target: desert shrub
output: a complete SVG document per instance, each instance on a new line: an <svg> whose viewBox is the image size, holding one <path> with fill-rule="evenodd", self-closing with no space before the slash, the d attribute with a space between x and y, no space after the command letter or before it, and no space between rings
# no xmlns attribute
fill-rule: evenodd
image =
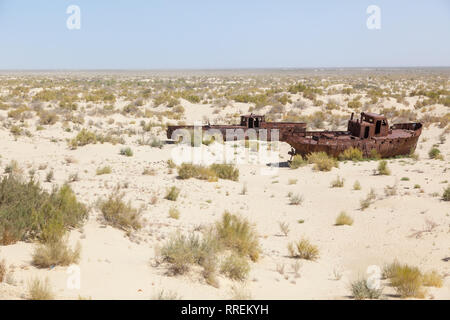
<svg viewBox="0 0 450 320"><path fill-rule="evenodd" d="M59 189L55 188L50 194L43 190L40 185L32 180L25 182L12 175L3 177L0 183L0 242L4 244L9 244L20 240L39 239L45 241L58 238L69 228L78 227L87 217L88 212L85 206L77 201L76 196L69 185L65 184Z"/></svg>
<svg viewBox="0 0 450 320"><path fill-rule="evenodd" d="M238 181L239 177L239 171L234 165L222 164L213 164L208 167L186 163L183 163L178 169L179 178L183 179L196 178L202 180L213 181L217 181L218 178L230 180L234 181Z"/></svg>
<svg viewBox="0 0 450 320"><path fill-rule="evenodd" d="M202 239L196 235L191 235L188 237L181 234L175 234L170 237L162 247L158 249L158 253L157 255L161 262L165 262L169 264L169 268L172 274L183 274L187 272L192 264L196 264L201 266L205 264L211 256L215 254L217 250L217 244L212 238L207 236Z"/></svg>
<svg viewBox="0 0 450 320"><path fill-rule="evenodd" d="M351 226L353 223L353 218L350 216L345 212L341 212L337 218L336 219L335 225L338 226L347 225Z"/></svg>
<svg viewBox="0 0 450 320"><path fill-rule="evenodd" d="M126 156L129 157L133 156L133 152L131 148L129 147L125 147L127 148L122 148L120 151L120 155Z"/></svg>
<svg viewBox="0 0 450 320"><path fill-rule="evenodd" d="M5 168L4 173L9 174L14 176L19 177L22 175L23 171L16 160L11 160L11 161Z"/></svg>
<svg viewBox="0 0 450 320"><path fill-rule="evenodd" d="M54 171L52 170L50 170L46 175L45 181L48 182L49 182L53 181L54 177Z"/></svg>
<svg viewBox="0 0 450 320"><path fill-rule="evenodd" d="M123 200L125 194L121 192L116 188L106 200L101 200L98 202L98 206L106 222L113 227L127 231L136 230L142 228L141 214L140 210L138 210L132 207L131 202L125 203Z"/></svg>
<svg viewBox="0 0 450 320"><path fill-rule="evenodd" d="M390 169L388 167L387 161L385 160L383 160L379 162L377 170L377 174L380 175L390 175L391 173Z"/></svg>
<svg viewBox="0 0 450 320"><path fill-rule="evenodd" d="M167 164L169 169L173 169L176 168L176 165L172 159L168 159L170 160L167 160Z"/></svg>
<svg viewBox="0 0 450 320"><path fill-rule="evenodd" d="M331 188L342 188L344 185L345 180L343 177L342 179L338 176L337 175L336 179L331 182Z"/></svg>
<svg viewBox="0 0 450 320"><path fill-rule="evenodd" d="M156 137L153 137L151 141L150 146L154 148L158 148L160 149L162 148L164 144L163 141L162 141Z"/></svg>
<svg viewBox="0 0 450 320"><path fill-rule="evenodd" d="M431 148L428 154L430 159L438 159L442 160L443 158L443 157L440 150L438 148L434 147L432 148Z"/></svg>
<svg viewBox="0 0 450 320"><path fill-rule="evenodd" d="M315 152L308 155L307 158L308 163L313 164L314 164L314 170L325 171L329 171L334 167L338 167L338 163L336 159L332 157L328 156L328 154L324 152Z"/></svg>
<svg viewBox="0 0 450 320"><path fill-rule="evenodd" d="M69 248L66 240L62 238L52 241L47 242L38 246L33 253L32 258L32 264L39 268L46 268L59 265L62 266L66 266L78 263L80 256L81 247L78 243L74 250Z"/></svg>
<svg viewBox="0 0 450 320"><path fill-rule="evenodd" d="M437 271L433 270L424 274L423 273L422 279L423 285L429 287L435 287L439 288L442 287L443 283L443 279L442 277Z"/></svg>
<svg viewBox="0 0 450 320"><path fill-rule="evenodd" d="M376 198L376 195L374 190L372 188L366 197L366 198L361 200L360 202L361 210L363 210L369 207L373 202Z"/></svg>
<svg viewBox="0 0 450 320"><path fill-rule="evenodd" d="M162 290L160 290L153 296L152 300L179 300L180 298L176 292L169 291L165 291L163 288Z"/></svg>
<svg viewBox="0 0 450 320"><path fill-rule="evenodd" d="M254 228L247 219L238 216L225 211L220 221L215 224L215 229L219 243L226 248L233 250L243 256L248 256L253 261L257 261L260 253L260 248L257 234Z"/></svg>
<svg viewBox="0 0 450 320"><path fill-rule="evenodd" d="M76 147L84 146L88 144L94 144L97 142L97 138L95 134L95 133L89 131L83 128L77 135L76 137L69 142L69 146L73 149L78 148Z"/></svg>
<svg viewBox="0 0 450 320"><path fill-rule="evenodd" d="M296 169L300 167L304 166L308 163L307 162L300 154L296 155L295 155L289 163L289 167L292 169Z"/></svg>
<svg viewBox="0 0 450 320"><path fill-rule="evenodd" d="M231 254L222 262L220 271L224 274L229 278L233 280L237 280L242 281L246 279L250 270L249 264L246 258L236 254Z"/></svg>
<svg viewBox="0 0 450 320"><path fill-rule="evenodd" d="M196 165L188 163L183 163L178 169L178 175L180 179L184 179L195 178L202 180L213 181L217 181L217 176L215 172L209 168L204 166Z"/></svg>
<svg viewBox="0 0 450 320"><path fill-rule="evenodd" d="M382 293L382 289L373 289L369 288L368 284L366 279L360 279L362 280L358 280L351 283L351 290L353 298L357 300L372 299L378 299L380 298Z"/></svg>
<svg viewBox="0 0 450 320"><path fill-rule="evenodd" d="M339 160L346 160L359 161L363 160L363 153L359 148L355 148L354 147L346 149L344 152L343 152L339 154Z"/></svg>
<svg viewBox="0 0 450 320"><path fill-rule="evenodd" d="M303 203L304 199L302 195L296 194L291 194L289 197L289 204L292 205L301 205Z"/></svg>
<svg viewBox="0 0 450 320"><path fill-rule="evenodd" d="M361 185L359 181L357 179L354 183L353 188L355 190L361 190Z"/></svg>
<svg viewBox="0 0 450 320"><path fill-rule="evenodd" d="M370 154L369 158L373 160L377 160L381 159L381 156L376 149L372 149L370 152Z"/></svg>
<svg viewBox="0 0 450 320"><path fill-rule="evenodd" d="M58 116L55 112L43 111L39 114L40 119L39 122L42 125L51 125L55 124L58 120Z"/></svg>
<svg viewBox="0 0 450 320"><path fill-rule="evenodd" d="M441 198L445 201L450 201L450 185L448 186L444 189L443 196L443 198Z"/></svg>
<svg viewBox="0 0 450 320"><path fill-rule="evenodd" d="M287 222L279 222L280 231L286 236L288 235L290 230L289 225Z"/></svg>
<svg viewBox="0 0 450 320"><path fill-rule="evenodd" d="M28 291L29 299L32 300L52 300L54 299L54 295L51 289L50 284L48 278L46 278L44 282L38 278L34 278L29 284L28 287Z"/></svg>
<svg viewBox="0 0 450 320"><path fill-rule="evenodd" d="M99 175L110 174L111 172L112 171L110 166L104 166L106 167L97 168L96 173L96 175Z"/></svg>
<svg viewBox="0 0 450 320"><path fill-rule="evenodd" d="M7 268L5 260L0 260L0 282L1 284L4 280L6 276L7 270Z"/></svg>
<svg viewBox="0 0 450 320"><path fill-rule="evenodd" d="M310 241L304 238L299 241L295 243L289 243L288 246L288 250L291 257L301 259L310 260L314 261L315 260L319 257L319 249L314 245L310 243Z"/></svg>
<svg viewBox="0 0 450 320"><path fill-rule="evenodd" d="M390 282L400 296L404 298L409 297L424 298L425 293L422 287L422 275L420 271L417 267L411 266L404 264L397 264L391 267L390 276Z"/></svg>
<svg viewBox="0 0 450 320"><path fill-rule="evenodd" d="M170 187L172 188L167 189L167 190L166 194L165 199L172 201L176 201L179 195L180 191L180 189L174 186Z"/></svg>
<svg viewBox="0 0 450 320"><path fill-rule="evenodd" d="M173 207L169 209L169 217L173 219L179 219L180 215L180 213L178 209L174 207Z"/></svg>
<svg viewBox="0 0 450 320"><path fill-rule="evenodd" d="M238 181L239 177L239 171L234 165L228 164L212 164L209 168L216 174L218 178L223 179L235 181Z"/></svg>

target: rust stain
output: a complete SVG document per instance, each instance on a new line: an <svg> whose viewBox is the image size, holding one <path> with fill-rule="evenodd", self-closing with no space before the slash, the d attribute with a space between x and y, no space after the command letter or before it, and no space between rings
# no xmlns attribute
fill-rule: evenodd
<svg viewBox="0 0 450 320"><path fill-rule="evenodd" d="M299 154L303 156L313 152L325 152L331 156L337 157L348 148L357 148L361 150L365 157L370 157L374 149L383 158L392 157L400 155L407 155L414 151L422 131L422 123L402 123L389 126L388 121L384 115L363 112L359 119L354 119L353 112L348 123L347 131L306 131L306 123L294 122L266 122L264 115L242 115L240 124L234 125L207 125L201 126L202 131L215 130L219 131L225 140L237 140L235 136L227 136L227 130L243 130L244 138L248 139L250 131L257 133L258 137L266 137L267 141L271 139L271 129L279 129L279 140L287 143L292 147L290 155ZM170 140L177 129L193 129L195 126L169 126L167 130L167 136Z"/></svg>

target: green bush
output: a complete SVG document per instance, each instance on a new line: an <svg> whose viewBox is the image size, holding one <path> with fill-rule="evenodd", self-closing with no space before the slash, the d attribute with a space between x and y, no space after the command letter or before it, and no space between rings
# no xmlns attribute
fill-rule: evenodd
<svg viewBox="0 0 450 320"><path fill-rule="evenodd" d="M179 195L180 191L180 189L174 186L172 186L172 187L168 189L166 194L165 199L172 201L176 201Z"/></svg>
<svg viewBox="0 0 450 320"><path fill-rule="evenodd" d="M243 281L247 278L250 271L250 267L248 262L246 258L236 254L231 254L222 262L220 271L224 274L229 278L233 280Z"/></svg>
<svg viewBox="0 0 450 320"><path fill-rule="evenodd" d="M74 250L72 250L67 246L67 241L62 238L55 241L50 241L39 245L35 250L32 257L32 264L39 268L48 268L54 266L66 266L78 263L80 256L81 247L78 243Z"/></svg>
<svg viewBox="0 0 450 320"><path fill-rule="evenodd" d="M126 156L129 157L133 156L133 152L131 148L129 147L125 147L127 148L122 148L120 151L120 155Z"/></svg>
<svg viewBox="0 0 450 320"><path fill-rule="evenodd" d="M351 289L353 298L357 300L372 299L378 299L380 298L382 293L382 289L372 289L368 287L367 282L365 279L361 279L363 280L358 280L352 283L351 284Z"/></svg>
<svg viewBox="0 0 450 320"><path fill-rule="evenodd" d="M353 218L350 216L345 212L341 212L337 218L336 219L335 225L338 226L347 225L351 226L353 223Z"/></svg>
<svg viewBox="0 0 450 320"><path fill-rule="evenodd" d="M211 164L210 169L216 174L218 178L223 179L235 181L238 181L239 177L239 171L234 165L228 164Z"/></svg>
<svg viewBox="0 0 450 320"><path fill-rule="evenodd" d="M105 220L108 224L114 227L127 231L136 230L142 227L141 215L140 211L132 207L130 202L126 203L123 201L124 193L120 193L118 189L115 189L112 193L107 199L99 202L99 208L102 213Z"/></svg>
<svg viewBox="0 0 450 320"><path fill-rule="evenodd" d="M300 154L296 154L289 163L289 167L292 169L297 169L297 168L305 166L307 163L307 162Z"/></svg>
<svg viewBox="0 0 450 320"><path fill-rule="evenodd" d="M73 149L75 149L80 146L84 146L88 144L93 144L97 143L97 138L95 134L95 133L89 131L83 128L77 135L76 137L69 142L69 146Z"/></svg>
<svg viewBox="0 0 450 320"><path fill-rule="evenodd" d="M337 175L336 179L331 182L331 188L340 188L344 187L344 184L345 180L343 177L342 179L338 176Z"/></svg>
<svg viewBox="0 0 450 320"><path fill-rule="evenodd" d="M239 170L232 165L224 164L213 164L208 167L187 163L183 163L178 169L178 175L180 179L184 179L195 178L202 180L212 181L217 181L218 178L227 180L238 181L239 177Z"/></svg>
<svg viewBox="0 0 450 320"><path fill-rule="evenodd" d="M106 167L97 168L96 173L96 175L101 175L110 174L112 171L110 166L104 166Z"/></svg>
<svg viewBox="0 0 450 320"><path fill-rule="evenodd" d="M339 154L339 160L346 160L359 161L363 160L363 153L359 148L355 148L354 147L346 149L344 152L343 152Z"/></svg>
<svg viewBox="0 0 450 320"><path fill-rule="evenodd" d="M260 249L258 237L254 228L247 219L237 216L226 211L222 216L221 221L217 222L215 226L219 243L223 245L226 248L233 250L243 256L248 256L252 261L256 261L259 259Z"/></svg>
<svg viewBox="0 0 450 320"><path fill-rule="evenodd" d="M324 152L315 152L308 155L307 158L308 163L313 164L314 164L314 170L323 171L329 171L334 167L338 168L338 162L335 158L328 156L328 154Z"/></svg>
<svg viewBox="0 0 450 320"><path fill-rule="evenodd" d="M215 172L209 168L204 166L196 165L188 163L183 163L178 169L178 174L179 178L185 180L183 179L196 178L201 180L205 180L213 182L213 181L217 181L217 177Z"/></svg>
<svg viewBox="0 0 450 320"><path fill-rule="evenodd" d="M380 160L377 170L378 175L390 175L391 173L390 169L388 168L388 164L386 160L382 160L381 162Z"/></svg>
<svg viewBox="0 0 450 320"><path fill-rule="evenodd" d="M429 154L429 158L432 159L438 159L442 160L443 158L443 157L440 150L438 148L434 147L431 150L430 148Z"/></svg>
<svg viewBox="0 0 450 320"><path fill-rule="evenodd" d="M37 278L35 278L29 283L28 288L28 292L29 296L28 299L33 300L52 300L54 299L54 295L51 289L48 278L47 277L45 281L43 281Z"/></svg>
<svg viewBox="0 0 450 320"><path fill-rule="evenodd" d="M65 184L61 188L53 190L50 194L43 190L40 185L32 180L24 182L18 177L13 175L9 175L2 178L0 182L0 243L7 244L14 243L21 240L39 239L45 241L56 239L62 236L67 229L77 227L87 218L88 212L85 206L77 201L76 197L69 185Z"/></svg>
<svg viewBox="0 0 450 320"><path fill-rule="evenodd" d="M158 251L157 255L161 262L169 263L171 274L183 274L187 272L192 264L196 264L202 266L208 263L210 258L216 253L217 249L216 241L209 237L205 237L202 239L195 235L191 235L187 237L181 234L172 235Z"/></svg>
<svg viewBox="0 0 450 320"><path fill-rule="evenodd" d="M443 200L446 201L450 201L450 185L448 186L446 186L448 187L444 189L443 196Z"/></svg>
<svg viewBox="0 0 450 320"><path fill-rule="evenodd" d="M319 256L319 250L316 245L311 244L309 240L305 239L301 239L301 240L295 243L289 243L288 245L288 249L289 253L292 258L296 258L315 261Z"/></svg>

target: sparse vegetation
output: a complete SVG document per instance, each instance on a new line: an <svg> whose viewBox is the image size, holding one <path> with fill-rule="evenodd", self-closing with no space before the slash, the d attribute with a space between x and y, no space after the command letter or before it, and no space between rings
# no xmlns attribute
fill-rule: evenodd
<svg viewBox="0 0 450 320"><path fill-rule="evenodd" d="M50 194L43 190L40 185L32 180L24 182L19 178L13 175L9 175L2 178L0 182L0 242L4 245L10 244L22 240L39 239L43 241L48 241L54 239L59 239L67 229L80 226L87 217L87 208L82 204L78 202L74 193L68 184L64 185L60 188L56 188Z"/></svg>
<svg viewBox="0 0 450 320"><path fill-rule="evenodd" d="M54 266L66 266L78 263L80 257L81 247L79 243L73 250L69 248L66 239L60 238L61 239L52 240L38 246L33 253L32 260L33 265L39 268L48 268Z"/></svg>
<svg viewBox="0 0 450 320"><path fill-rule="evenodd" d="M249 222L248 220L225 211L220 221L216 223L215 228L219 242L225 247L234 251L243 256L248 256L253 261L259 260L260 250L258 238L253 226Z"/></svg>
<svg viewBox="0 0 450 320"><path fill-rule="evenodd" d="M32 300L52 300L54 299L54 295L51 289L50 284L48 279L47 277L44 281L38 278L33 278L35 279L31 280L28 286L28 291L29 299Z"/></svg>
<svg viewBox="0 0 450 320"><path fill-rule="evenodd" d="M375 189L371 189L366 198L361 200L360 202L361 210L367 209L373 202L376 198L376 194L374 190Z"/></svg>
<svg viewBox="0 0 450 320"><path fill-rule="evenodd" d="M250 270L249 264L246 258L236 254L232 254L226 258L222 263L220 271L228 277L233 280L237 280L242 281L246 279Z"/></svg>
<svg viewBox="0 0 450 320"><path fill-rule="evenodd" d="M436 147L432 147L434 148L431 148L428 154L430 159L434 159L443 160L443 155L442 155L440 150Z"/></svg>
<svg viewBox="0 0 450 320"><path fill-rule="evenodd" d="M308 164L308 163L300 154L296 154L289 163L289 167L292 169L296 169L300 167L302 167Z"/></svg>
<svg viewBox="0 0 450 320"><path fill-rule="evenodd" d="M324 152L316 152L308 155L307 158L308 163L313 164L314 164L314 170L323 171L329 171L334 167L338 168L338 162L335 158L328 156L328 154Z"/></svg>
<svg viewBox="0 0 450 320"><path fill-rule="evenodd" d="M340 188L344 187L344 184L345 180L343 177L342 179L338 176L337 175L336 179L331 182L331 188Z"/></svg>
<svg viewBox="0 0 450 320"><path fill-rule="evenodd" d="M103 166L105 167L101 167L97 168L96 173L96 175L102 175L109 174L113 171L112 170L110 166Z"/></svg>
<svg viewBox="0 0 450 320"><path fill-rule="evenodd" d="M319 250L316 245L311 244L309 240L308 240L304 238L299 241L295 243L289 243L288 246L288 250L290 257L298 259L312 260L312 261L316 260L319 256Z"/></svg>
<svg viewBox="0 0 450 320"><path fill-rule="evenodd" d="M217 181L218 178L227 180L238 181L239 177L239 170L232 165L224 164L214 164L208 167L186 163L183 163L178 169L178 174L180 179L184 179L195 178L202 180L206 180L212 182Z"/></svg>
<svg viewBox="0 0 450 320"><path fill-rule="evenodd" d="M166 194L165 199L172 201L176 201L180 193L180 189L174 186L173 186L168 189L167 190Z"/></svg>
<svg viewBox="0 0 450 320"><path fill-rule="evenodd" d="M335 225L338 226L347 225L351 226L353 223L353 218L350 216L345 212L341 212L337 218L336 219Z"/></svg>
<svg viewBox="0 0 450 320"><path fill-rule="evenodd" d="M363 280L358 280L351 283L351 290L353 298L357 300L372 299L378 299L381 297L382 293L382 288L378 289L374 289L369 287L366 279L361 279Z"/></svg>
<svg viewBox="0 0 450 320"><path fill-rule="evenodd" d="M388 168L388 164L386 160L383 160L379 162L377 170L377 174L380 175L390 175L391 173L390 169Z"/></svg>
<svg viewBox="0 0 450 320"><path fill-rule="evenodd" d="M363 160L363 153L360 149L352 147L345 150L345 151L339 154L339 160L346 160L359 161Z"/></svg>
<svg viewBox="0 0 450 320"><path fill-rule="evenodd" d="M174 207L173 207L169 209L169 217L173 219L179 219L180 215L180 213L178 209Z"/></svg>
<svg viewBox="0 0 450 320"><path fill-rule="evenodd" d="M104 218L106 223L116 228L129 232L133 230L139 230L142 226L142 220L140 211L132 207L131 202L125 203L123 199L124 199L125 194L120 192L117 187L106 200L99 200L98 206Z"/></svg>
<svg viewBox="0 0 450 320"><path fill-rule="evenodd" d="M131 148L129 147L125 147L127 148L122 148L120 151L120 155L127 156L127 157L131 157L133 156L133 152Z"/></svg>

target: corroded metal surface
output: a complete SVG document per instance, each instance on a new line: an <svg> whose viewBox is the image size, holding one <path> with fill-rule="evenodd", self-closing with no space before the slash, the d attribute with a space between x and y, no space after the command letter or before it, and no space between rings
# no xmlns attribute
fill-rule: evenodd
<svg viewBox="0 0 450 320"><path fill-rule="evenodd" d="M422 128L422 123L408 123L396 124L390 127L385 116L373 113L361 113L360 119L353 119L353 113L348 123L347 131L306 131L306 123L284 122L266 122L264 116L252 115L241 116L241 123L237 125L207 125L201 127L202 131L212 131L220 132L225 140L236 140L238 136L229 133L239 131L243 133L240 138L261 138L271 140L272 129L278 129L279 140L290 144L292 148L291 155L300 154L304 156L310 153L323 151L332 156L338 157L340 153L351 147L361 149L365 157L370 157L374 150L383 158L409 154L415 150ZM167 138L173 138L172 134L178 129L193 129L195 126L169 126L167 132ZM254 137L255 131L258 137Z"/></svg>

